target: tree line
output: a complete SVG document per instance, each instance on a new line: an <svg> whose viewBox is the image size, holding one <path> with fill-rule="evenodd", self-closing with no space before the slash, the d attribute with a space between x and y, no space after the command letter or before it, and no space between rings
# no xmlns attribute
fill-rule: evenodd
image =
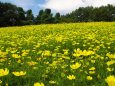
<svg viewBox="0 0 115 86"><path fill-rule="evenodd" d="M63 20L61 21L70 22L91 22L98 21L96 22L103 21L115 21L115 6L108 4L107 6L95 7L89 6L91 7L81 7L78 9L77 9L71 13L63 16L62 17Z"/></svg>
<svg viewBox="0 0 115 86"><path fill-rule="evenodd" d="M21 7L17 7L17 6L10 3L4 3L0 2L0 27L9 26L16 26L25 25L40 24L44 24L61 23L78 22L85 22L102 21L115 21L115 6L111 5L104 6L98 7L81 7L70 13L65 15L60 15L60 13L56 13L54 16L51 12L51 9L40 10L38 13L39 14L35 17L33 14L32 10L30 9L26 11Z"/></svg>
<svg viewBox="0 0 115 86"><path fill-rule="evenodd" d="M51 14L51 9L40 10L37 16L35 18L32 11L31 9L30 9L26 11L23 11L25 10L21 7L17 7L17 6L10 3L4 3L0 2L0 27L9 26L14 26L25 25L40 24L44 24L55 23L59 23L59 22L61 15L60 17L60 13L56 13L54 17L52 13Z"/></svg>

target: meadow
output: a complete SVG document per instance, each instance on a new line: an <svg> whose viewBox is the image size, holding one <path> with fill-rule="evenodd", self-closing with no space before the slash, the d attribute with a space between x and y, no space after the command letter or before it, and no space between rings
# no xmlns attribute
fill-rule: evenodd
<svg viewBox="0 0 115 86"><path fill-rule="evenodd" d="M59 24L37 25L26 26L0 28L0 86L115 86L115 22L93 22L91 23L81 23Z"/></svg>

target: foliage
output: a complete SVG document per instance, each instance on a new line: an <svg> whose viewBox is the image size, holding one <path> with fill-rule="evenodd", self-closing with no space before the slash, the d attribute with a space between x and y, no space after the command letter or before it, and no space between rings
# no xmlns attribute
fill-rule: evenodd
<svg viewBox="0 0 115 86"><path fill-rule="evenodd" d="M39 15L37 17L37 23L46 24L53 23L53 18L51 13L51 9L45 9L45 11L41 10L39 11Z"/></svg>
<svg viewBox="0 0 115 86"><path fill-rule="evenodd" d="M62 17L65 17L65 20L62 21L68 21L69 19L69 22L84 22L99 21L115 21L115 9L114 11L115 7L115 6L109 5L105 6L97 7L93 8L95 7L81 7L77 9L71 13L64 16Z"/></svg>
<svg viewBox="0 0 115 86"><path fill-rule="evenodd" d="M53 22L58 23L60 22L60 20L61 16L59 12L55 14L55 21Z"/></svg>
<svg viewBox="0 0 115 86"><path fill-rule="evenodd" d="M9 3L1 3L0 1L0 26L4 26L13 25L17 25L19 21L19 17L17 15L17 11L16 6Z"/></svg>

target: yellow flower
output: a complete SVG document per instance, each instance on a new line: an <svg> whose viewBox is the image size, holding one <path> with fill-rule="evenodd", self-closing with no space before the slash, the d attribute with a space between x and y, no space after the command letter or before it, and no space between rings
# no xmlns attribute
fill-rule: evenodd
<svg viewBox="0 0 115 86"><path fill-rule="evenodd" d="M3 62L7 60L6 58L0 58L0 62Z"/></svg>
<svg viewBox="0 0 115 86"><path fill-rule="evenodd" d="M0 77L3 76L8 75L9 74L9 70L6 68L4 69L0 69Z"/></svg>
<svg viewBox="0 0 115 86"><path fill-rule="evenodd" d="M110 68L108 67L107 69L109 72L114 71L114 68Z"/></svg>
<svg viewBox="0 0 115 86"><path fill-rule="evenodd" d="M8 84L7 82L5 86L8 86Z"/></svg>
<svg viewBox="0 0 115 86"><path fill-rule="evenodd" d="M91 60L91 63L95 63L95 60Z"/></svg>
<svg viewBox="0 0 115 86"><path fill-rule="evenodd" d="M89 71L89 74L94 74L96 72L94 71Z"/></svg>
<svg viewBox="0 0 115 86"><path fill-rule="evenodd" d="M38 64L36 63L38 62L31 61L26 63L30 66L32 66Z"/></svg>
<svg viewBox="0 0 115 86"><path fill-rule="evenodd" d="M78 48L77 51L75 48L74 50L75 54L74 52L73 55L74 57L78 57L81 56L82 52L83 51Z"/></svg>
<svg viewBox="0 0 115 86"><path fill-rule="evenodd" d="M83 51L78 48L76 51L76 49L74 50L75 54L74 52L73 56L78 57L82 55L84 56L88 56L94 54L95 52L88 50L83 50Z"/></svg>
<svg viewBox="0 0 115 86"><path fill-rule="evenodd" d="M16 76L21 76L26 75L26 72L21 71L19 72L12 72L12 74L14 74Z"/></svg>
<svg viewBox="0 0 115 86"><path fill-rule="evenodd" d="M17 54L12 54L12 57L15 58L21 58L21 56Z"/></svg>
<svg viewBox="0 0 115 86"><path fill-rule="evenodd" d="M109 66L113 64L115 64L115 61L111 60L113 61L108 61L107 64Z"/></svg>
<svg viewBox="0 0 115 86"><path fill-rule="evenodd" d="M3 58L7 56L8 53L6 52L2 52L0 49L0 57L4 57Z"/></svg>
<svg viewBox="0 0 115 86"><path fill-rule="evenodd" d="M44 86L44 84L42 83L36 82L38 83L34 83L34 86Z"/></svg>
<svg viewBox="0 0 115 86"><path fill-rule="evenodd" d="M44 52L43 50L42 56L51 56L51 52L49 50L45 50Z"/></svg>
<svg viewBox="0 0 115 86"><path fill-rule="evenodd" d="M63 38L63 36L61 35L57 37L57 35L55 38L57 42L62 42Z"/></svg>
<svg viewBox="0 0 115 86"><path fill-rule="evenodd" d="M95 67L91 67L90 69L89 67L89 74L94 74L95 72Z"/></svg>
<svg viewBox="0 0 115 86"><path fill-rule="evenodd" d="M28 52L24 52L23 51L22 56L27 56Z"/></svg>
<svg viewBox="0 0 115 86"><path fill-rule="evenodd" d="M56 82L57 81L52 81L52 80L48 82L51 84L55 84Z"/></svg>
<svg viewBox="0 0 115 86"><path fill-rule="evenodd" d="M94 54L94 52L89 50L88 51L84 50L82 53L82 55L86 56Z"/></svg>
<svg viewBox="0 0 115 86"><path fill-rule="evenodd" d="M90 76L87 76L86 78L87 80L91 80L94 79Z"/></svg>
<svg viewBox="0 0 115 86"><path fill-rule="evenodd" d="M104 80L108 83L108 86L115 86L115 77L113 75L111 75L109 76Z"/></svg>
<svg viewBox="0 0 115 86"><path fill-rule="evenodd" d="M31 68L35 70L39 68L37 67L33 67L34 68Z"/></svg>
<svg viewBox="0 0 115 86"><path fill-rule="evenodd" d="M95 70L95 67L92 67L88 70L93 71Z"/></svg>
<svg viewBox="0 0 115 86"><path fill-rule="evenodd" d="M69 66L73 69L77 69L82 65L80 63L76 63L72 65Z"/></svg>
<svg viewBox="0 0 115 86"><path fill-rule="evenodd" d="M106 56L107 56L111 59L115 59L115 54L111 54L107 53Z"/></svg>
<svg viewBox="0 0 115 86"><path fill-rule="evenodd" d="M70 53L68 51L70 50L67 49L62 50L64 51L64 55L68 55Z"/></svg>
<svg viewBox="0 0 115 86"><path fill-rule="evenodd" d="M74 75L70 75L66 77L70 80L72 80L76 78Z"/></svg>
<svg viewBox="0 0 115 86"><path fill-rule="evenodd" d="M16 62L18 63L21 63L22 61L20 59Z"/></svg>
<svg viewBox="0 0 115 86"><path fill-rule="evenodd" d="M2 82L2 80L0 80L0 85Z"/></svg>

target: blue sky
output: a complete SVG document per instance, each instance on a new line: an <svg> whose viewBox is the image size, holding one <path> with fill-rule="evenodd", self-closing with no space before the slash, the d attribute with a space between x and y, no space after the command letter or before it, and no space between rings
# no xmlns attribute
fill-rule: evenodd
<svg viewBox="0 0 115 86"><path fill-rule="evenodd" d="M32 9L34 15L37 15L40 9L42 9L39 5L39 4L43 4L44 2L44 0L0 0L2 2L9 2L16 5L20 7L23 7L24 9L25 10Z"/></svg>
<svg viewBox="0 0 115 86"><path fill-rule="evenodd" d="M115 5L115 0L0 0L0 1L5 2L9 2L21 7L23 7L25 10L32 9L34 15L37 15L40 9L43 9L48 8L52 9L52 11L53 13L58 12L62 13L60 14L65 14L71 12L76 9L80 7L92 6L97 7L104 5L110 4Z"/></svg>

